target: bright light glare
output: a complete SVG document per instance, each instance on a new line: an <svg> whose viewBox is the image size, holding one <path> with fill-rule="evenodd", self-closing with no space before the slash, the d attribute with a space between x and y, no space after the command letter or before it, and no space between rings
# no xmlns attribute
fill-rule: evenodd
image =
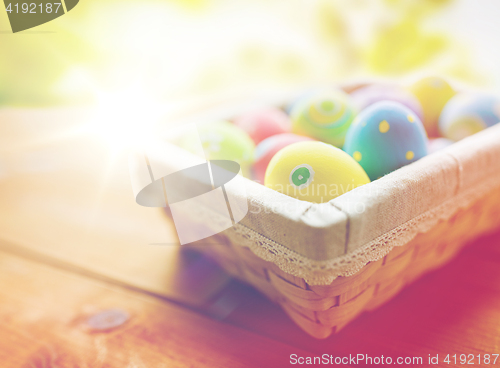
<svg viewBox="0 0 500 368"><path fill-rule="evenodd" d="M145 147L153 141L155 137L155 129L160 121L163 109L157 101L140 88L135 87L116 92L97 92L97 106L92 118L87 127L87 132L98 137L103 140L113 154L122 153L131 149L140 149Z"/></svg>

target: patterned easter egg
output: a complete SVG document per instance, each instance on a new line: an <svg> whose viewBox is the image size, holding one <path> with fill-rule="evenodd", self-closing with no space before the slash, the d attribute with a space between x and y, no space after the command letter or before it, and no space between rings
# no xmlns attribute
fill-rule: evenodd
<svg viewBox="0 0 500 368"><path fill-rule="evenodd" d="M423 110L423 119L422 121L429 137L435 137L439 136L438 125L438 120L442 110L445 105L456 92L445 80L437 77L428 77L418 81L411 86L410 90L419 100Z"/></svg>
<svg viewBox="0 0 500 368"><path fill-rule="evenodd" d="M256 144L269 137L278 134L290 132L291 128L291 122L289 116L281 110L277 108L268 108L247 113L237 117L234 121L234 124L246 131Z"/></svg>
<svg viewBox="0 0 500 368"><path fill-rule="evenodd" d="M264 140L256 146L254 157L255 159L253 169L254 178L261 183L263 183L266 170L273 156L281 149L291 144L304 141L313 141L313 139L308 137L298 135L291 133L285 133L272 136Z"/></svg>
<svg viewBox="0 0 500 368"><path fill-rule="evenodd" d="M358 115L347 135L344 150L356 160L363 168L371 179L374 180L403 166L419 159L427 154L427 138L426 133L421 122L414 112L399 103L387 101L382 101L369 106Z"/></svg>
<svg viewBox="0 0 500 368"><path fill-rule="evenodd" d="M449 146L455 142L449 139L445 138L440 137L442 138L435 138L429 139L428 144L428 153L430 154L441 150Z"/></svg>
<svg viewBox="0 0 500 368"><path fill-rule="evenodd" d="M294 106L291 112L292 124L292 132L301 135L309 136L327 143L333 144L338 147L342 147L347 131L353 120L355 115L355 111L350 100L350 96L341 91L333 90L328 90L315 93L308 96Z"/></svg>
<svg viewBox="0 0 500 368"><path fill-rule="evenodd" d="M439 121L439 128L443 136L452 140L457 141L493 125L500 121L500 100L497 96L475 93L461 93L452 98L445 106L441 114Z"/></svg>
<svg viewBox="0 0 500 368"><path fill-rule="evenodd" d="M242 172L245 177L250 177L251 169L253 162L255 146L254 142L244 130L227 121L220 121L214 123L198 125L199 139L201 139L204 157L208 160L230 160L238 162L241 166ZM198 140L190 136L180 142L181 146L195 153L199 154L196 150Z"/></svg>
<svg viewBox="0 0 500 368"><path fill-rule="evenodd" d="M280 150L271 160L265 173L265 186L298 199L318 203L326 202L352 189L370 182L369 178L358 163L351 157L343 151L331 145L321 142L310 141L294 143Z"/></svg>
<svg viewBox="0 0 500 368"><path fill-rule="evenodd" d="M317 89L308 89L303 91L302 91L293 97L289 102L285 104L284 109L285 112L290 115L295 106L311 96L312 96L318 93Z"/></svg>
<svg viewBox="0 0 500 368"><path fill-rule="evenodd" d="M377 102L386 100L391 101L398 102L410 109L422 120L423 116L422 106L417 98L405 88L396 85L386 84L374 84L354 90L350 95L357 110L361 111L367 107Z"/></svg>

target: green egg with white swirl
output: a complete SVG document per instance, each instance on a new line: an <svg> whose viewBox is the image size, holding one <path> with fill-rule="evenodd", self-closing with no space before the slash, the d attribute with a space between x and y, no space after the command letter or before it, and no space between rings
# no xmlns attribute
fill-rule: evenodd
<svg viewBox="0 0 500 368"><path fill-rule="evenodd" d="M356 112L350 99L349 95L339 90L324 90L309 94L295 104L291 110L292 126L292 132L301 135L308 136L341 148L343 146L346 134L355 116Z"/></svg>

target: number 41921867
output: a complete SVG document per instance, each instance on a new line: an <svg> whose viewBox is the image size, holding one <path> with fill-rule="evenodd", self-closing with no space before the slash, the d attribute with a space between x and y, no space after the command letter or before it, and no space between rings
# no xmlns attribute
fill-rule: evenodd
<svg viewBox="0 0 500 368"><path fill-rule="evenodd" d="M48 13L58 13L61 7L61 3L47 3L43 4L43 3L38 4L32 3L13 4L9 3L6 8L6 11L9 13L15 12L16 13L29 13L33 14Z"/></svg>

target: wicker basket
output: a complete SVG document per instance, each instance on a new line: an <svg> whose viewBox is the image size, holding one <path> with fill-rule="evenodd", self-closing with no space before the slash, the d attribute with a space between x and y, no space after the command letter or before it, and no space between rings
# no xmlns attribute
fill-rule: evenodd
<svg viewBox="0 0 500 368"><path fill-rule="evenodd" d="M288 197L242 177L235 177L236 187L246 189L245 200L250 210L243 220L221 233L191 244L213 258L230 274L252 285L272 300L280 304L293 321L305 331L316 338L325 338L341 329L362 312L377 308L395 295L405 286L423 274L442 265L449 260L469 241L500 226L500 124L406 166L367 185L355 189L327 203L313 204ZM221 215L212 208L197 206L178 213L192 232L206 232ZM172 173L181 160L190 160L190 153L177 150L175 155L155 158ZM239 197L242 193L226 188L228 197ZM211 121L218 114L212 114L206 118Z"/></svg>
<svg viewBox="0 0 500 368"><path fill-rule="evenodd" d="M426 233L421 233L405 245L396 247L379 260L369 262L358 272L351 276L337 278L328 285L310 285L303 279L282 271L278 266L255 255L250 249L230 241L227 236L220 234L212 237L208 246L205 239L198 248L216 260L220 266L233 276L253 286L273 301L279 303L290 318L300 327L312 336L318 338L325 338L341 329L361 313L375 309L388 301L407 285L423 274L442 265L452 258L466 243L479 235L500 225L500 189L497 189L468 207L460 210L446 221L441 221Z"/></svg>

